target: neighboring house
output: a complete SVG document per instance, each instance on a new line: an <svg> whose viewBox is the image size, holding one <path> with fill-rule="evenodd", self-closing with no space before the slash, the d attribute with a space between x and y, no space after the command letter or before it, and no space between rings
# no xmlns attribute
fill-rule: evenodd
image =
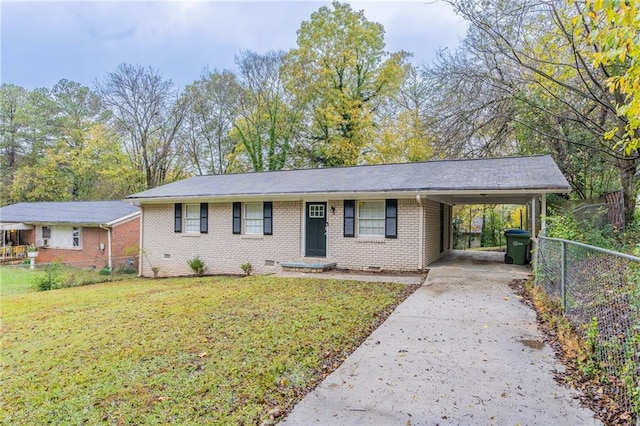
<svg viewBox="0 0 640 426"><path fill-rule="evenodd" d="M483 217L474 217L469 228L469 224L466 220L462 222L459 227L461 248L465 249L472 248L477 248L481 247L483 221Z"/></svg>
<svg viewBox="0 0 640 426"><path fill-rule="evenodd" d="M208 273L242 273L240 265L249 262L257 273L273 272L290 263L320 264L335 263L339 269L420 271L451 249L451 213L453 204L532 204L533 218L539 217L534 200L541 200L542 209L546 209L546 193L569 192L569 185L550 155L513 158L444 161L280 171L238 174L196 176L126 197L141 207L141 246L140 273L148 277L156 267L159 277L191 274L187 261L198 256L206 263Z"/></svg>
<svg viewBox="0 0 640 426"><path fill-rule="evenodd" d="M138 207L129 203L117 200L113 201L38 202L25 202L11 205L0 208L0 227L3 239L2 244L8 256L13 258L24 255L24 251L16 248L34 244L39 247L37 263L46 263L56 260L90 267L121 266L126 264L126 259L136 258L139 245L140 212Z"/></svg>

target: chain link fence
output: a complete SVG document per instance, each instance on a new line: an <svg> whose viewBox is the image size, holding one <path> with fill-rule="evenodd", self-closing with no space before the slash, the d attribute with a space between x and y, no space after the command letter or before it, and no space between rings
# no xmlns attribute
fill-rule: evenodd
<svg viewBox="0 0 640 426"><path fill-rule="evenodd" d="M610 388L608 394L617 396L618 401L624 409L635 414L636 419L640 418L640 258L572 241L539 236L536 259L536 284L544 289L545 293L560 304L564 315L591 351L588 367L604 376L602 385Z"/></svg>

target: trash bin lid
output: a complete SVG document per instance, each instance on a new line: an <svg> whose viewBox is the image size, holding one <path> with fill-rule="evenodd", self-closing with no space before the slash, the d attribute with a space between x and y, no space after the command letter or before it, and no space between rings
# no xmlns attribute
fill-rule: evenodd
<svg viewBox="0 0 640 426"><path fill-rule="evenodd" d="M525 237L526 236L530 236L530 235L529 231L525 230L517 229L510 229L505 231L505 235L511 235L515 236L516 235Z"/></svg>

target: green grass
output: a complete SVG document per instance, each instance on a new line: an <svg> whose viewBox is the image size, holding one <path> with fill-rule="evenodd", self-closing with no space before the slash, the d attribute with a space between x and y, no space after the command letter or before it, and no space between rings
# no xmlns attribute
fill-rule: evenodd
<svg viewBox="0 0 640 426"><path fill-rule="evenodd" d="M30 270L28 265L8 265L0 267L0 296L33 292L37 291L36 281L40 278L45 276L46 265L37 265L38 269ZM57 288L74 287L114 280L135 278L135 273L123 273L116 269L112 275L102 275L99 270L64 265L60 265L57 269Z"/></svg>
<svg viewBox="0 0 640 426"><path fill-rule="evenodd" d="M3 296L2 367L0 420L13 424L73 424L106 422L113 424L256 424L268 418L267 412L274 407L287 409L353 350L377 325L382 317L413 290L403 285L315 279L288 279L271 277L223 278L206 277L158 280L139 279L43 292Z"/></svg>
<svg viewBox="0 0 640 426"><path fill-rule="evenodd" d="M34 280L38 277L44 275L42 271L34 270L30 270L28 265L22 265L18 266L4 266L0 267L0 296L4 297L8 295L27 293L36 291L35 289Z"/></svg>

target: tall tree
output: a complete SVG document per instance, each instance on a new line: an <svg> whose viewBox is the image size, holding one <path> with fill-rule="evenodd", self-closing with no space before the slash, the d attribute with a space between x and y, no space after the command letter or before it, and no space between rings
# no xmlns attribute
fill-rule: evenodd
<svg viewBox="0 0 640 426"><path fill-rule="evenodd" d="M592 49L583 37L575 37L575 23L566 4L536 0L525 0L517 2L485 2L481 0L453 0L454 7L472 25L460 49L453 54L443 55L439 63L431 69L431 79L440 91L439 102L433 107L439 118L441 142L454 152L464 152L468 155L518 153L523 150L552 151L566 174L573 172L562 164L577 151L589 161L589 168L600 161L617 170L619 184L625 195L625 215L627 221L632 221L637 193L633 176L640 162L637 151L628 152L604 140L607 131L620 120L616 112L614 95L606 86L605 81L612 70L605 67L594 69L588 59ZM522 143L521 135L536 133L543 146ZM582 178L569 180L582 186Z"/></svg>
<svg viewBox="0 0 640 426"><path fill-rule="evenodd" d="M96 89L107 109L111 112L113 122L125 141L125 151L139 168L147 188L155 187L166 182L170 179L180 176L181 171L173 169L176 159L178 133L185 114L185 102L178 102L178 96L171 81L164 80L157 70L136 65L119 64L113 72L108 73L104 83L96 83Z"/></svg>
<svg viewBox="0 0 640 426"><path fill-rule="evenodd" d="M11 188L11 196L14 201L55 201L78 200L113 199L120 198L142 189L134 183L138 181L135 167L122 151L121 144L116 135L109 132L108 128L96 122L83 129L82 140L70 145L64 137L59 138L50 146L45 149L45 153L35 164L25 165L17 170Z"/></svg>
<svg viewBox="0 0 640 426"><path fill-rule="evenodd" d="M593 48L591 55L594 68L604 68L607 76L606 85L615 96L616 107L620 121L606 134L607 138L622 146L628 154L640 148L640 37L640 2L636 0L619 1L611 0L592 1L588 0L584 8L578 3L574 3L578 13L576 21L581 21L583 25L576 28L576 38L584 35Z"/></svg>
<svg viewBox="0 0 640 426"><path fill-rule="evenodd" d="M16 201L12 196L11 190L16 174L21 168L35 164L43 157L47 148L56 140L58 133L56 122L60 116L60 108L52 97L51 91L45 88L39 88L32 91L27 91L17 86L4 84L0 90L0 113L2 124L1 144L2 148L2 187L0 193L2 205Z"/></svg>
<svg viewBox="0 0 640 426"><path fill-rule="evenodd" d="M27 91L21 87L9 84L3 84L0 87L0 149L1 153L0 162L0 168L2 172L0 175L0 186L2 189L0 195L0 205L4 205L9 203L9 189L12 185L13 177L23 150L22 132L26 126L26 120L25 111L27 100Z"/></svg>
<svg viewBox="0 0 640 426"><path fill-rule="evenodd" d="M230 159L233 152L234 144L230 134L238 114L236 112L241 94L241 88L234 73L227 71L219 71L215 70L211 72L204 72L200 79L187 87L182 95L187 105L186 113L181 134L183 141L182 148L190 161L189 171L199 175L206 174L222 174L228 172Z"/></svg>
<svg viewBox="0 0 640 426"><path fill-rule="evenodd" d="M234 156L237 168L257 171L266 170L280 170L287 165L301 115L291 104L282 82L282 64L284 53L272 51L265 54L259 54L249 51L243 51L235 58L239 69L239 77L242 88L242 93L238 100L237 109L238 117L234 123L232 135L238 142Z"/></svg>
<svg viewBox="0 0 640 426"><path fill-rule="evenodd" d="M372 144L366 153L366 163L389 163L410 162L432 159L434 138L429 129L430 116L428 111L430 90L421 72L411 65L407 64L405 78L397 94L390 96L382 102L375 115L375 129Z"/></svg>
<svg viewBox="0 0 640 426"><path fill-rule="evenodd" d="M332 2L332 8L324 6L311 15L311 19L302 23L298 32L297 47L288 53L287 66L288 87L304 105L308 116L306 120L309 130L308 139L308 154L315 164L333 166L355 164L362 160L363 151L374 135L374 122L373 115L380 104L386 97L397 92L403 77L404 65L408 56L406 52L387 53L384 49L384 29L381 24L368 21L362 11L356 12L346 3Z"/></svg>
<svg viewBox="0 0 640 426"><path fill-rule="evenodd" d="M54 158L62 153L74 156L79 155L89 144L89 132L92 126L98 122L101 107L99 97L87 87L75 82L62 79L51 89L51 96L57 107L58 112L53 123L55 132L52 136L52 142L49 147L47 156ZM72 169L67 176L73 179L70 186L71 199L84 199L82 194L91 190L86 186L92 186L93 182L85 180L81 173L75 173ZM63 168L64 158L62 162L59 166Z"/></svg>

